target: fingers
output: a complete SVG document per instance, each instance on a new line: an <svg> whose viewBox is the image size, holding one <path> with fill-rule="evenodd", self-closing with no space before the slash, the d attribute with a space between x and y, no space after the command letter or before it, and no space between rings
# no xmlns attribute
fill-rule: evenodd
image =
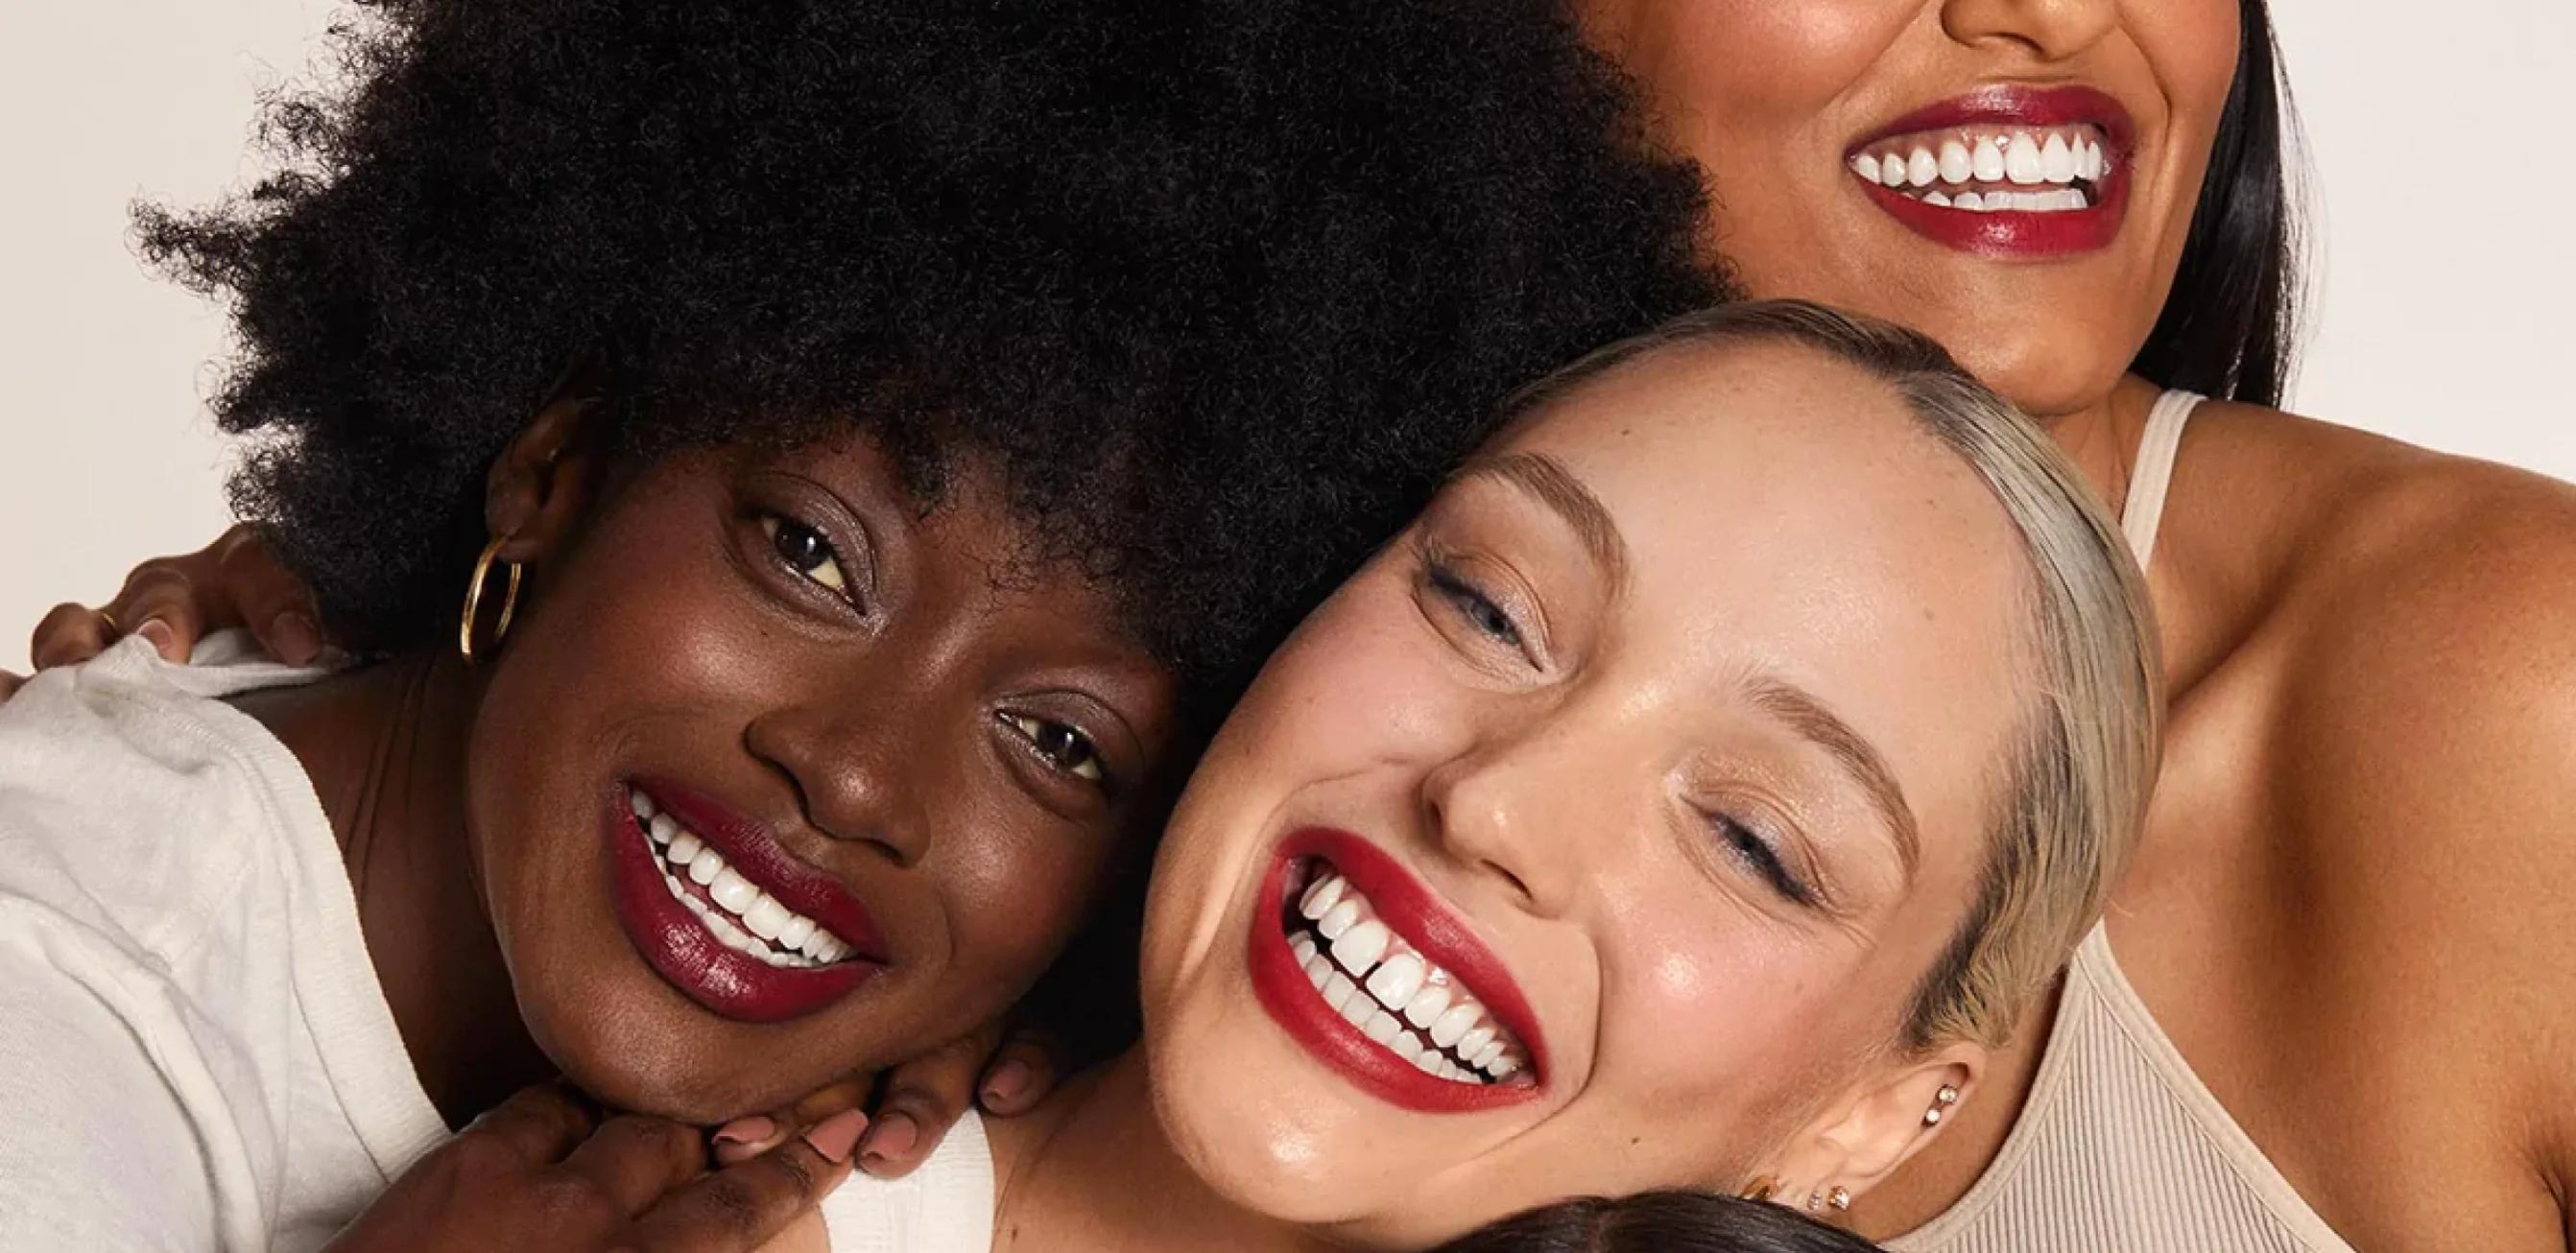
<svg viewBox="0 0 2576 1253"><path fill-rule="evenodd" d="M507 1148L531 1165L547 1165L561 1160L589 1136L595 1121L592 1111L558 1084L548 1084L524 1088L479 1117L458 1136L460 1140L475 1136Z"/></svg>
<svg viewBox="0 0 2576 1253"><path fill-rule="evenodd" d="M864 1108L875 1086L873 1073L865 1073L842 1080L810 1094L791 1106L767 1115L755 1115L731 1121L716 1131L712 1140L716 1161L728 1165L750 1159L770 1150L788 1137L844 1111Z"/></svg>
<svg viewBox="0 0 2576 1253"><path fill-rule="evenodd" d="M250 527L236 526L207 551L215 557L219 585L230 592L239 621L247 625L268 653L287 665L308 665L318 660L325 646L317 612L307 587L284 567Z"/></svg>
<svg viewBox="0 0 2576 1253"><path fill-rule="evenodd" d="M183 566L191 558L161 558L137 566L105 611L127 632L148 638L165 660L184 664L205 634L230 623L219 623L209 628L205 606L201 603L195 577Z"/></svg>
<svg viewBox="0 0 2576 1253"><path fill-rule="evenodd" d="M634 1248L699 1253L756 1249L817 1203L847 1177L855 1146L868 1120L861 1111L842 1111L762 1156L725 1168L678 1189L637 1219Z"/></svg>
<svg viewBox="0 0 2576 1253"><path fill-rule="evenodd" d="M628 1217L636 1214L701 1172L706 1164L705 1151L696 1129L664 1119L622 1115L606 1121L563 1160L563 1170L584 1179Z"/></svg>
<svg viewBox="0 0 2576 1253"><path fill-rule="evenodd" d="M860 1148L862 1170L878 1178L901 1178L926 1159L972 1102L976 1080L993 1043L991 1032L979 1032L898 1067L887 1076L884 1093L874 1108L874 1120Z"/></svg>
<svg viewBox="0 0 2576 1253"><path fill-rule="evenodd" d="M35 669L41 670L88 661L115 641L115 634L98 612L79 604L65 603L55 607L41 619L31 638L30 659Z"/></svg>
<svg viewBox="0 0 2576 1253"><path fill-rule="evenodd" d="M978 1093L978 1102L985 1111L1004 1117L1017 1116L1035 1107L1051 1092L1062 1071L1059 1043L1052 1034L1035 1029L1014 1030L1008 1041L987 1066Z"/></svg>

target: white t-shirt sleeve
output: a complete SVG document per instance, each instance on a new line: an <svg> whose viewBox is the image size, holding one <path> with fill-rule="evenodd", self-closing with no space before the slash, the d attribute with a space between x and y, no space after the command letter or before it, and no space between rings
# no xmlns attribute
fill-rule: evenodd
<svg viewBox="0 0 2576 1253"><path fill-rule="evenodd" d="M44 1133L0 1135L0 1214L7 1214L9 1248L37 1250L202 1250L240 1246L240 1215L220 1215L202 1129L188 1115L143 1035L150 1026L124 1017L110 1002L151 998L146 976L49 921L33 917L26 901L0 902L0 963L11 971L0 990L0 1116L20 1129L42 1128Z"/></svg>

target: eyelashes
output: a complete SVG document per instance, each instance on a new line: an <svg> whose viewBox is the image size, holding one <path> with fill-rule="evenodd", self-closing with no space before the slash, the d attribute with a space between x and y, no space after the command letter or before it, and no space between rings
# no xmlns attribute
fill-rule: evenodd
<svg viewBox="0 0 2576 1253"><path fill-rule="evenodd" d="M1006 713L1000 716L1010 729L1027 741L1031 751L1051 768L1069 776L1087 781L1107 791L1110 785L1105 762L1096 744L1078 727L1033 715Z"/></svg>
<svg viewBox="0 0 2576 1253"><path fill-rule="evenodd" d="M1720 813L1707 813L1706 818L1727 855L1763 881L1792 905L1812 906L1818 903L1819 893L1790 868L1771 843L1737 820Z"/></svg>
<svg viewBox="0 0 2576 1253"><path fill-rule="evenodd" d="M855 594L837 548L820 530L798 519L778 513L763 513L758 521L774 556L790 570L841 599L856 604Z"/></svg>

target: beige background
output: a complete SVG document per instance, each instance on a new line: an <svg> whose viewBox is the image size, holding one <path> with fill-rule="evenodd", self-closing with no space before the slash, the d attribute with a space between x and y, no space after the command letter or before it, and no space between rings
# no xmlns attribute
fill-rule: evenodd
<svg viewBox="0 0 2576 1253"><path fill-rule="evenodd" d="M23 668L25 634L48 605L69 597L101 601L136 558L196 547L227 523L219 484L226 454L201 404L224 330L214 309L141 273L126 240L126 206L139 196L202 202L256 172L244 150L256 91L304 69L335 10L326 0L0 0L0 242L0 426L7 434L0 514L0 668ZM2313 341L2293 407L2415 441L2576 479L2576 412L2568 379L2576 363L2576 166L2559 125L2564 57L2576 46L2576 5L2564 0L2274 0L2318 172L2320 270Z"/></svg>

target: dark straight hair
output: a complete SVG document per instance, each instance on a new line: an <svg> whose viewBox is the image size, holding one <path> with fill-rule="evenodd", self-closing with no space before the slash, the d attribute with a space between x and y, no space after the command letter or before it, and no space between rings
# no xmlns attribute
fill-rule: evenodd
<svg viewBox="0 0 2576 1253"><path fill-rule="evenodd" d="M2296 125L2266 0L2240 0L2241 47L2234 80L2214 138L2208 169L2178 271L2157 323L2133 364L2134 371L2163 386L2270 406L2279 405L2293 369L2300 311L2304 239L2289 144Z"/></svg>

